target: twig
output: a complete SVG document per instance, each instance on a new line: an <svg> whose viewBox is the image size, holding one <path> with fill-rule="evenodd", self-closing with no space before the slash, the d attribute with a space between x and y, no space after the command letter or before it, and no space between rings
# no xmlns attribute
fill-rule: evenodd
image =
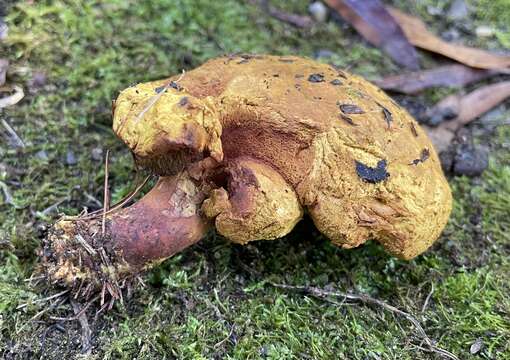
<svg viewBox="0 0 510 360"><path fill-rule="evenodd" d="M153 175L148 175L145 179L136 189L129 194L122 200L118 203L114 205L111 209L106 212L106 216L110 214L122 207L130 201L133 197L137 195L140 190L142 189L152 176ZM87 215L73 216L69 216L63 217L64 220L71 221L88 220L97 218L102 215L103 209L101 209L99 214L99 211L95 211Z"/></svg>
<svg viewBox="0 0 510 360"><path fill-rule="evenodd" d="M421 310L422 313L424 313L427 308L432 295L433 295L434 289L434 285L435 284L431 283L431 289L425 300Z"/></svg>
<svg viewBox="0 0 510 360"><path fill-rule="evenodd" d="M102 236L104 237L106 229L106 213L109 209L109 198L108 181L108 177L109 171L108 167L109 157L109 150L106 151L105 161L105 165L104 188L103 206L102 223Z"/></svg>
<svg viewBox="0 0 510 360"><path fill-rule="evenodd" d="M370 304L379 306L386 310L404 317L413 324L420 336L431 351L453 360L460 360L457 356L446 350L436 346L432 340L427 335L417 319L410 314L399 309L382 301L363 294L355 294L332 291L327 291L316 287L294 286L283 284L268 283L277 288L278 288L296 291L300 291L321 299L327 298L328 296L341 297L347 300L359 301L365 304Z"/></svg>
<svg viewBox="0 0 510 360"><path fill-rule="evenodd" d="M56 301L51 304L47 307L37 313L24 324L21 327L21 328L16 331L16 334L19 334L27 325L33 321L38 319L39 318L47 312L60 305L64 302L65 299L57 299Z"/></svg>
<svg viewBox="0 0 510 360"><path fill-rule="evenodd" d="M82 329L81 337L82 353L89 354L92 346L91 343L91 339L92 331L89 326L87 317L86 312L82 310L87 308L80 309L80 305L75 301L71 298L71 304Z"/></svg>
<svg viewBox="0 0 510 360"><path fill-rule="evenodd" d="M82 235L78 233L75 235L75 239L80 245L84 246L83 247L90 255L95 256L97 255L97 253L95 249L88 243L86 241L82 236Z"/></svg>
<svg viewBox="0 0 510 360"><path fill-rule="evenodd" d="M86 198L90 200L92 202L99 206L102 206L102 203L100 201L90 194L86 192L82 193L84 194Z"/></svg>
<svg viewBox="0 0 510 360"><path fill-rule="evenodd" d="M12 195L8 187L4 182L0 181L0 188L2 189L4 196L5 200L5 204L6 203L15 207L16 207L16 204Z"/></svg>
<svg viewBox="0 0 510 360"><path fill-rule="evenodd" d="M79 319L79 315L80 317L93 303L99 299L99 295L98 295L91 300L79 311L81 312L76 313L74 316L65 318L59 317L50 316L51 321L52 320L59 321L74 321Z"/></svg>
<svg viewBox="0 0 510 360"><path fill-rule="evenodd" d="M65 197L63 197L58 200L53 204L41 211L40 214L45 216L52 212L53 211L60 205L66 201L69 201L69 197L67 196Z"/></svg>
<svg viewBox="0 0 510 360"><path fill-rule="evenodd" d="M234 331L235 325L231 325L230 331L228 335L223 339L219 342L214 345L213 347L215 348L219 348L222 344L228 340L229 340L232 335Z"/></svg>
<svg viewBox="0 0 510 360"><path fill-rule="evenodd" d="M42 299L38 299L33 301L32 303L34 304L39 303L46 302L53 299L57 298L69 292L69 290L65 290L63 291L58 293ZM28 306L31 303L25 303L16 307L16 310L19 310L24 308Z"/></svg>
<svg viewBox="0 0 510 360"><path fill-rule="evenodd" d="M23 141L18 135L12 127L3 119L1 119L1 122L4 127L7 131L10 138L12 142L15 147L24 148L25 146L24 142Z"/></svg>

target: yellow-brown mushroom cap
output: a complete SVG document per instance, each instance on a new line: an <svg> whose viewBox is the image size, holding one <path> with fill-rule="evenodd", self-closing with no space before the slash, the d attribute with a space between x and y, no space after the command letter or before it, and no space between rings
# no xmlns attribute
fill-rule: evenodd
<svg viewBox="0 0 510 360"><path fill-rule="evenodd" d="M382 91L364 79L327 65L304 58L251 55L240 55L214 59L180 77L137 85L122 92L116 103L113 129L128 144L142 164L158 174L165 175L169 169L181 170L211 156L218 167L242 157L254 159L271 167L293 188L301 206L307 209L318 229L336 244L347 248L357 246L372 238L382 243L389 252L402 258L411 258L425 251L439 236L447 221L451 208L451 192L442 172L438 157L430 141L413 118ZM162 87L166 90L162 94L157 91Z"/></svg>

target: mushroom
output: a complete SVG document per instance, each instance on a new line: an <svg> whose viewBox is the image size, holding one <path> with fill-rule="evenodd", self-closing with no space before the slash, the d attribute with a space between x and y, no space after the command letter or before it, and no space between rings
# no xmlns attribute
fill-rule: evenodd
<svg viewBox="0 0 510 360"><path fill-rule="evenodd" d="M371 239L379 242L391 255L409 260L426 251L439 236L448 219L453 204L450 189L442 172L438 157L428 137L412 117L381 90L366 80L326 64L292 56L236 55L214 59L179 77L135 85L121 92L114 106L113 130L129 146L138 164L161 178L148 194L132 206L106 214L105 232L101 232L101 219L81 218L58 221L43 248L43 264L52 281L62 281L72 287L86 281L99 285L116 283L130 277L197 242L212 228L229 240L242 244L256 240L281 238L289 233L306 212L321 233L341 248L355 248Z"/></svg>

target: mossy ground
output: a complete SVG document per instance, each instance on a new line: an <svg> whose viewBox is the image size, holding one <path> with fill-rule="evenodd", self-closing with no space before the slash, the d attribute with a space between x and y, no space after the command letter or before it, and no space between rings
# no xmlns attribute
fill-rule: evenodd
<svg viewBox="0 0 510 360"><path fill-rule="evenodd" d="M166 262L146 275L147 286L138 288L132 298L94 321L95 307L88 312L93 344L91 355L80 355L80 325L75 321L57 321L50 317L73 315L69 302L38 301L58 291L43 285L32 287L26 281L37 264L36 249L44 232L41 228L61 213L74 214L84 206L94 209L101 205L103 173L101 161L94 160L93 151L111 149L110 178L114 201L128 192L136 177L128 150L115 138L110 128L110 103L118 91L134 83L155 79L197 66L206 59L223 53L252 52L313 56L321 48L334 52L329 61L370 78L400 70L384 55L361 40L349 27L331 21L307 30L298 30L268 17L257 8L235 0L88 1L45 1L8 4L9 41L0 47L0 55L11 60L10 81L26 85L37 74L44 73L48 78L41 88L32 87L24 101L1 113L25 142L25 148L15 149L3 141L0 145L0 181L8 187L14 203L0 203L0 350L0 357L20 359L44 358L155 359L267 358L272 359L428 359L436 356L422 350L416 331L405 319L378 308L355 304L336 305L298 293L272 288L270 282L324 287L369 294L418 317L430 337L461 358L510 359L510 159L508 126L497 126L489 139L482 124L472 126L479 142L491 142L490 168L480 179L450 178L455 200L453 216L441 240L432 250L410 262L390 258L374 243L347 252L329 244L305 220L288 238L241 247L212 236ZM507 0L471 1L472 12L463 41L496 50L508 46L508 17L510 6ZM430 1L397 4L427 20L438 32L453 25L443 16L430 16L426 6L447 7L449 2ZM472 29L478 24L490 25L497 30L495 38L475 39ZM272 4L305 13L308 1L280 1ZM510 118L509 102L491 114L491 122ZM470 355L470 346L479 338L484 344L478 355ZM427 64L437 61L424 55ZM428 307L421 310L429 293ZM432 99L443 94L430 92Z"/></svg>

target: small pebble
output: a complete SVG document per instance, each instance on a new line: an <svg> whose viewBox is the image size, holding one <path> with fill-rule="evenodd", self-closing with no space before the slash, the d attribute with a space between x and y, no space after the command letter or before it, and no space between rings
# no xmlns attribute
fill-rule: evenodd
<svg viewBox="0 0 510 360"><path fill-rule="evenodd" d="M312 17L318 22L323 22L327 19L328 13L328 8L320 1L315 1L309 5L308 10Z"/></svg>
<svg viewBox="0 0 510 360"><path fill-rule="evenodd" d="M466 144L462 144L457 149L453 162L453 173L456 175L464 175L470 177L480 176L488 166L488 158L489 152L487 148L480 146L474 146Z"/></svg>
<svg viewBox="0 0 510 360"><path fill-rule="evenodd" d="M478 37L485 38L494 36L495 31L494 30L494 29L488 26L478 26L475 30L476 36Z"/></svg>
<svg viewBox="0 0 510 360"><path fill-rule="evenodd" d="M457 29L453 28L451 28L441 33L441 36L444 40L449 41L457 41L461 37L460 33Z"/></svg>
<svg viewBox="0 0 510 360"><path fill-rule="evenodd" d="M332 51L327 49L318 49L314 54L314 58L319 59L327 59L332 57L336 54Z"/></svg>
<svg viewBox="0 0 510 360"><path fill-rule="evenodd" d="M2 18L0 18L0 41L1 41L7 38L8 34L8 27L6 23L4 22Z"/></svg>
<svg viewBox="0 0 510 360"><path fill-rule="evenodd" d="M70 166L76 165L77 164L77 160L75 154L70 150L69 150L66 155L66 164Z"/></svg>
<svg viewBox="0 0 510 360"><path fill-rule="evenodd" d="M48 161L49 159L47 152L44 150L40 150L34 155L39 159L44 161Z"/></svg>
<svg viewBox="0 0 510 360"><path fill-rule="evenodd" d="M29 81L29 86L33 88L40 88L46 85L47 81L47 77L45 73L40 71L37 71L33 73L32 77Z"/></svg>
<svg viewBox="0 0 510 360"><path fill-rule="evenodd" d="M94 161L102 161L103 159L103 150L104 149L97 147L91 150L91 156Z"/></svg>
<svg viewBox="0 0 510 360"><path fill-rule="evenodd" d="M427 5L426 8L429 15L435 16L439 15L443 13L442 9L438 7L430 5Z"/></svg>
<svg viewBox="0 0 510 360"><path fill-rule="evenodd" d="M469 12L467 5L465 1L466 0L455 0L450 7L447 14L450 19L455 20L460 20L465 18L468 16Z"/></svg>
<svg viewBox="0 0 510 360"><path fill-rule="evenodd" d="M478 353L481 349L483 345L483 341L481 338L477 338L474 343L470 346L470 353L474 355Z"/></svg>

